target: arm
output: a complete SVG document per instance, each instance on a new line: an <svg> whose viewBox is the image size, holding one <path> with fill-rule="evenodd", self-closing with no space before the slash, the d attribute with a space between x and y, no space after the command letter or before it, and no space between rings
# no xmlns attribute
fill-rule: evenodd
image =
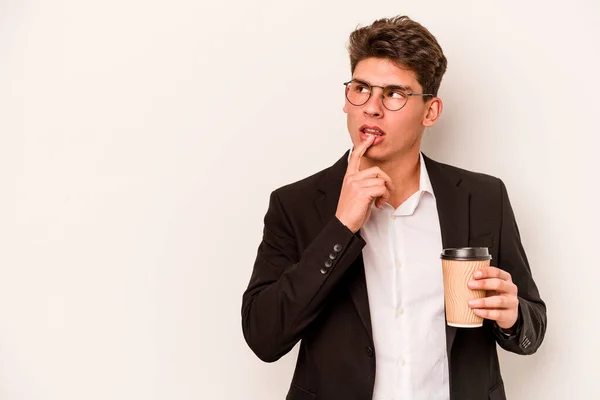
<svg viewBox="0 0 600 400"><path fill-rule="evenodd" d="M507 336L494 322L494 331L499 346L508 351L523 355L532 354L539 348L545 335L547 320L545 303L541 299L536 285L533 279L527 258L521 242L519 231L504 183L500 180L501 192L501 208L502 212L499 248L498 267L510 273L513 281L518 288L518 317L516 325L512 328L512 334Z"/></svg>
<svg viewBox="0 0 600 400"><path fill-rule="evenodd" d="M245 339L249 346L260 359L267 362L274 362L290 351L301 338L304 329L318 316L324 305L328 296L366 244L362 238L351 231L334 216L326 224L305 250L299 254L291 225L275 191L271 195L268 210L264 219L263 239L259 246L250 281L242 299L242 327ZM335 258L331 261L330 254Z"/></svg>

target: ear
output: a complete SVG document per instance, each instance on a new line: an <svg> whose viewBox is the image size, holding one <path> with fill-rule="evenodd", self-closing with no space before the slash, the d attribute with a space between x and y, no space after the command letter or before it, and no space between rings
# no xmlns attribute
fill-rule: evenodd
<svg viewBox="0 0 600 400"><path fill-rule="evenodd" d="M348 113L347 106L347 101L345 101L344 104L343 108L343 112L347 114Z"/></svg>
<svg viewBox="0 0 600 400"><path fill-rule="evenodd" d="M426 127L430 127L434 125L439 118L441 114L443 107L443 103L441 99L437 97L435 97L429 100L425 115L423 119L423 125Z"/></svg>

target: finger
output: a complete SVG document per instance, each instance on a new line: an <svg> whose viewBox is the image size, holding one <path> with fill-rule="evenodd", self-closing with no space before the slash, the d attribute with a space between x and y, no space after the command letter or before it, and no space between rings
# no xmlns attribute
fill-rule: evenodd
<svg viewBox="0 0 600 400"><path fill-rule="evenodd" d="M389 203L389 201L390 197L389 190L386 195L380 197L375 200L375 204L377 208L381 208L385 203Z"/></svg>
<svg viewBox="0 0 600 400"><path fill-rule="evenodd" d="M511 294L516 293L516 286L514 283L497 278L488 278L486 279L472 280L468 282L468 287L475 290L482 290L495 291L499 293L504 293Z"/></svg>
<svg viewBox="0 0 600 400"><path fill-rule="evenodd" d="M356 185L357 185L362 188L365 188L375 186L380 186L384 187L385 185L385 180L382 178L369 178L371 179L366 179L358 181L356 181Z"/></svg>
<svg viewBox="0 0 600 400"><path fill-rule="evenodd" d="M388 190L385 190L385 181L380 178L373 178L364 180L360 181L357 181L356 184L365 189L370 188L384 188L384 194L379 197L375 200L375 205L378 209L389 200L390 195ZM372 192L367 195L372 199Z"/></svg>
<svg viewBox="0 0 600 400"><path fill-rule="evenodd" d="M486 319L491 320L497 321L506 320L511 317L511 312L507 309L473 309L473 312L477 315Z"/></svg>
<svg viewBox="0 0 600 400"><path fill-rule="evenodd" d="M374 136L368 135L368 138L360 143L360 144L353 149L350 157L347 169L347 173L354 173L359 172L360 160L368 148L374 141Z"/></svg>
<svg viewBox="0 0 600 400"><path fill-rule="evenodd" d="M360 171L353 175L350 179L353 180L359 180L368 178L372 177L376 177L384 179L389 190L393 191L396 189L389 175L383 171L380 167L376 166Z"/></svg>
<svg viewBox="0 0 600 400"><path fill-rule="evenodd" d="M364 193L372 200L377 200L375 199L381 198L383 201L387 201L389 199L390 195L389 191L384 187L386 186L373 186L364 189Z"/></svg>
<svg viewBox="0 0 600 400"><path fill-rule="evenodd" d="M391 192L395 191L395 187L391 181L384 176L378 176L375 174L370 175L372 176L368 176L362 179L358 179L356 175L351 175L346 178L346 184L354 183L360 187L365 187L374 186L371 184L366 185L362 182L371 182L371 179L378 179L387 189L387 190Z"/></svg>
<svg viewBox="0 0 600 400"><path fill-rule="evenodd" d="M487 297L479 299L475 299L469 300L468 304L471 308L486 309L510 309L514 308L518 306L518 301L516 297L503 295L501 296L495 296Z"/></svg>
<svg viewBox="0 0 600 400"><path fill-rule="evenodd" d="M507 281L512 281L511 275L507 272L496 267L488 266L489 267L484 267L475 271L473 276L475 279L498 278Z"/></svg>

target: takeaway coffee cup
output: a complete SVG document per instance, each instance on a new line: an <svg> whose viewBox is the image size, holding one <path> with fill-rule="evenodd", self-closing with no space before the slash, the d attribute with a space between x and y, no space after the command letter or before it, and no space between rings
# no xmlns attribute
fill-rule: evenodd
<svg viewBox="0 0 600 400"><path fill-rule="evenodd" d="M468 287L468 282L473 279L473 274L476 270L490 265L491 257L486 247L466 247L462 248L454 248L444 249L441 255L444 287L445 308L447 323L449 326L468 328L483 326L483 318L475 315L467 302L472 299L485 297L485 290L473 290Z"/></svg>

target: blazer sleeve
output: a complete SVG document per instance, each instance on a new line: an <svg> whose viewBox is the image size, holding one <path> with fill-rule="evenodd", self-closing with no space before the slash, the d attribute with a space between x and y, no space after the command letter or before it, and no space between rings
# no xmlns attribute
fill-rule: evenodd
<svg viewBox="0 0 600 400"><path fill-rule="evenodd" d="M351 231L333 215L300 255L292 224L283 209L277 190L271 193L268 209L264 219L264 225L262 241L258 247L257 254L249 284L242 297L241 317L244 337L251 350L264 362L274 362L290 351L301 338L304 330L317 317L324 306L328 296L366 244L362 238Z"/></svg>
<svg viewBox="0 0 600 400"><path fill-rule="evenodd" d="M544 337L547 323L546 306L541 298L537 287L533 279L531 271L521 240L519 231L504 183L499 180L501 195L501 222L499 246L498 267L510 273L513 281L518 286L519 315L516 327L516 333L507 337L495 323L494 332L498 345L508 351L523 355L532 354L540 347Z"/></svg>

